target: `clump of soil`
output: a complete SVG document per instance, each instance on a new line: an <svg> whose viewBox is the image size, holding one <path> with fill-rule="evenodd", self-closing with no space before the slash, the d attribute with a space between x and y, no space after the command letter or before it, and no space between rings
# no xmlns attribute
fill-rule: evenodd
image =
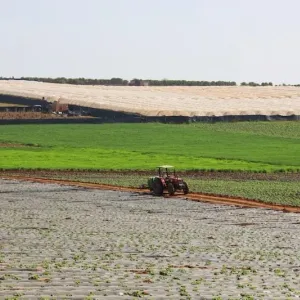
<svg viewBox="0 0 300 300"><path fill-rule="evenodd" d="M39 147L39 145L35 144L28 144L12 143L1 143L0 141L0 148L17 148L32 147Z"/></svg>

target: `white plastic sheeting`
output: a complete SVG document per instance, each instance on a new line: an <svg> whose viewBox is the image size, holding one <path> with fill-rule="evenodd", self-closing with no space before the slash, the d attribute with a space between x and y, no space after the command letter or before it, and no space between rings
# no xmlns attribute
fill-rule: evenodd
<svg viewBox="0 0 300 300"><path fill-rule="evenodd" d="M53 102L58 100L63 103L102 109L131 113L135 113L147 116L215 116L238 115L279 115L283 116L300 115L300 87L254 87L157 87L147 86L143 87L127 86L98 86L55 84L29 81L9 80L0 80L0 94L38 99L44 98L49 101Z"/></svg>

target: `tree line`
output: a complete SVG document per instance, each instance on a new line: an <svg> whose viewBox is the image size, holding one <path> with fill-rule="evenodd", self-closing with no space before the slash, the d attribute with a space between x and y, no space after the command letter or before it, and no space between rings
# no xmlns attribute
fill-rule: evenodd
<svg viewBox="0 0 300 300"><path fill-rule="evenodd" d="M9 78L4 77L0 77L0 80L19 80L34 81L52 83L70 84L81 85L110 85L117 86L138 85L161 86L237 86L236 82L228 81L198 81L176 80L166 80L168 79L160 80L152 80L132 79L131 81L125 80L121 78L101 79L77 78L67 78L63 77L53 78L31 77L22 77L17 79L13 77Z"/></svg>
<svg viewBox="0 0 300 300"><path fill-rule="evenodd" d="M148 80L149 85L152 86L235 86L237 85L236 82L230 81L195 81L177 80Z"/></svg>
<svg viewBox="0 0 300 300"><path fill-rule="evenodd" d="M273 86L273 83L271 82L263 82L260 84L255 82L251 82L247 83L245 82L243 82L239 85L244 86L255 86L253 87L258 86Z"/></svg>
<svg viewBox="0 0 300 300"><path fill-rule="evenodd" d="M234 81L200 81L178 80L170 80L166 79L160 80L152 80L132 79L131 81L125 80L121 78L101 79L79 78L71 78L59 77L55 78L37 77L22 77L18 78L10 77L0 77L0 80L18 80L33 81L51 83L67 84L80 85L96 85L119 86L125 86L129 85L138 86L144 85L155 86L237 86L237 83ZM239 86L249 86L253 87L260 86L273 86L273 82L264 82L260 83L254 82L242 82ZM291 86L300 87L300 84L283 84L279 86Z"/></svg>

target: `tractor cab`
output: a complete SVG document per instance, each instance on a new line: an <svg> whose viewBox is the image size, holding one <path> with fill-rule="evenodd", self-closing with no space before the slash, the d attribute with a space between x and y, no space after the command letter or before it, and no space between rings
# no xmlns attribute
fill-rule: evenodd
<svg viewBox="0 0 300 300"><path fill-rule="evenodd" d="M177 177L176 175L175 168L173 166L167 165L157 166L158 172L158 176L161 177L165 178L168 177Z"/></svg>

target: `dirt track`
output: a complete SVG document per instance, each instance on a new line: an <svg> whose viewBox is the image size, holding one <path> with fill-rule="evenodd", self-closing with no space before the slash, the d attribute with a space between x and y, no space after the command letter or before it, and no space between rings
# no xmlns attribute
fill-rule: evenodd
<svg viewBox="0 0 300 300"><path fill-rule="evenodd" d="M258 173L248 172L230 171L232 172L224 171L192 171L177 171L177 174L181 177L200 178L211 179L242 180L266 180L270 181L274 180L279 181L283 180L294 181L300 181L300 172L292 173L279 172L277 173ZM98 178L99 174L107 176L122 176L126 175L151 176L153 175L153 171L132 170L113 171L107 170L96 171L90 170L52 170L12 170L0 171L0 175L17 175L25 177L30 177L51 178L58 174L64 177L72 176L83 177L92 175ZM1 142L0 145L1 148Z"/></svg>
<svg viewBox="0 0 300 300"><path fill-rule="evenodd" d="M242 207L263 208L288 212L300 213L300 207L289 206L287 205L282 205L270 204L254 200L250 200L242 198L232 197L228 197L216 195L207 194L199 193L192 193L183 196L187 200L202 202L206 202L214 204L231 205ZM143 194L149 194L148 190L144 189L132 188L121 187L112 185L91 183L82 182L66 180L59 180L33 177L13 175L8 176L1 176L4 178L11 179L15 179L35 182L44 183L54 183L64 185L74 186L87 188L92 189L109 190L118 191L135 192ZM180 197L182 199L183 195L178 195L172 198ZM167 195L164 197L168 197Z"/></svg>

